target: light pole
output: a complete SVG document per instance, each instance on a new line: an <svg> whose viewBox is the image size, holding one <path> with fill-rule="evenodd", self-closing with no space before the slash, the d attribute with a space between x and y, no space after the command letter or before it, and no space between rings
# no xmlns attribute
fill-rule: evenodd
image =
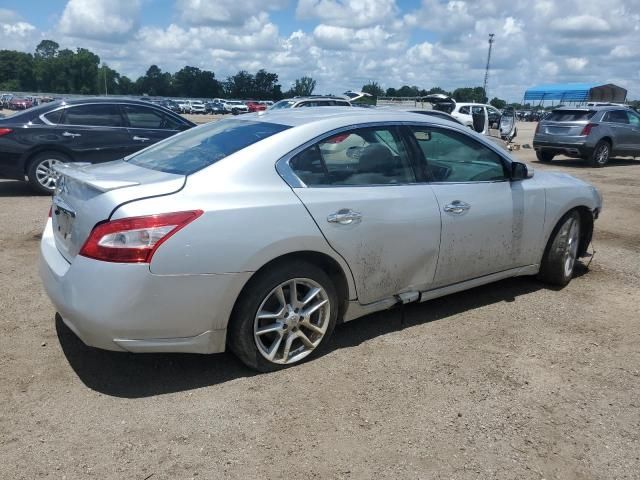
<svg viewBox="0 0 640 480"><path fill-rule="evenodd" d="M487 89L488 79L490 67L491 54L492 50L492 46L494 42L494 38L495 34L491 33L490 35L489 33L489 38L488 42L489 44L487 60L486 69L483 88L485 97L488 102L488 96Z"/></svg>

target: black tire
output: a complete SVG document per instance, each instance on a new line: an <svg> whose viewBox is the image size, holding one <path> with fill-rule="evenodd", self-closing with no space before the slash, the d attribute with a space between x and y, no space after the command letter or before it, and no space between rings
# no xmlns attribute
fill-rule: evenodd
<svg viewBox="0 0 640 480"><path fill-rule="evenodd" d="M34 156L31 160L27 169L27 177L29 185L37 192L43 194L52 194L55 189L55 181L46 175L45 171L51 171L52 165L56 162L69 162L70 158L62 153L52 151L48 152L42 152Z"/></svg>
<svg viewBox="0 0 640 480"><path fill-rule="evenodd" d="M244 364L253 369L262 372L276 371L300 363L316 356L326 346L335 326L336 322L339 302L335 288L329 276L321 269L313 264L302 261L294 261L290 263L281 264L258 273L244 288L236 303L230 319L227 335L227 343L231 350ZM278 363L268 360L261 352L257 345L254 333L254 323L260 307L277 287L294 279L311 279L322 287L328 301L328 314L327 327L318 345L305 357L297 361L289 363Z"/></svg>
<svg viewBox="0 0 640 480"><path fill-rule="evenodd" d="M239 110L235 108L232 109L232 113L233 115L237 115L239 114Z"/></svg>
<svg viewBox="0 0 640 480"><path fill-rule="evenodd" d="M596 168L601 168L605 166L608 162L611 152L611 144L606 140L600 140L596 145L591 155L587 159L590 166Z"/></svg>
<svg viewBox="0 0 640 480"><path fill-rule="evenodd" d="M540 151L536 151L536 156L539 161L545 163L550 163L553 159L555 155L550 152Z"/></svg>
<svg viewBox="0 0 640 480"><path fill-rule="evenodd" d="M555 227L549 240L544 253L538 278L547 283L560 286L566 286L572 279L579 247L581 223L579 213L574 210L564 215ZM567 265L567 251L571 248L573 251L573 259L569 269ZM569 236L571 232L571 222L575 222L577 230L572 236L572 243L568 244Z"/></svg>

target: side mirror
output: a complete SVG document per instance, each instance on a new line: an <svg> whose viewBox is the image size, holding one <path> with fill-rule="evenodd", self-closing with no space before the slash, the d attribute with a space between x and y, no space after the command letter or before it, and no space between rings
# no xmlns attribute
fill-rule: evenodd
<svg viewBox="0 0 640 480"><path fill-rule="evenodd" d="M533 168L527 166L526 164L518 162L511 162L511 180L523 180L528 178L532 178L534 176L534 172Z"/></svg>

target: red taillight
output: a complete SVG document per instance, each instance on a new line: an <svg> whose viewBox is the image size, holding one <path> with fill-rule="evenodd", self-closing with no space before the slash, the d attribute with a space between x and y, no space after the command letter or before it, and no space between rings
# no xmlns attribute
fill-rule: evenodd
<svg viewBox="0 0 640 480"><path fill-rule="evenodd" d="M80 251L80 255L103 261L125 263L150 263L152 256L161 244L181 229L203 214L203 210L197 210L136 217L125 218L98 224L94 228Z"/></svg>
<svg viewBox="0 0 640 480"><path fill-rule="evenodd" d="M339 134L334 136L330 138L323 143L326 143L335 144L340 143L350 136L350 134L346 133L348 134Z"/></svg>
<svg viewBox="0 0 640 480"><path fill-rule="evenodd" d="M14 130L7 128L0 128L0 136L3 136L8 134L12 132Z"/></svg>
<svg viewBox="0 0 640 480"><path fill-rule="evenodd" d="M583 136L588 136L593 128L597 126L598 125L590 123L586 125L585 126L580 135Z"/></svg>
<svg viewBox="0 0 640 480"><path fill-rule="evenodd" d="M52 216L52 206L50 206L48 213L48 218L51 218Z"/></svg>

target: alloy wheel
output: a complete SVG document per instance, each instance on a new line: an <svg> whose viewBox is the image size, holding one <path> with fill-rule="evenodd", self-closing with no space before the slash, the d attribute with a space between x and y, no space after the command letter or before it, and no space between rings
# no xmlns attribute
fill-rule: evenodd
<svg viewBox="0 0 640 480"><path fill-rule="evenodd" d="M563 255L564 273L567 278L572 275L577 256L579 240L579 223L575 218L571 218L563 225L561 234L563 239L564 239L563 246L564 251L562 253Z"/></svg>
<svg viewBox="0 0 640 480"><path fill-rule="evenodd" d="M57 174L54 169L54 166L63 163L59 160L55 159L45 159L39 163L35 171L36 180L41 186L48 190L54 190L56 184Z"/></svg>
<svg viewBox="0 0 640 480"><path fill-rule="evenodd" d="M254 340L261 355L269 361L278 364L293 364L308 356L321 342L325 335L330 321L330 304L328 294L320 284L309 278L295 278L282 283L272 290L261 303L254 320Z"/></svg>
<svg viewBox="0 0 640 480"><path fill-rule="evenodd" d="M607 163L609 155L609 148L608 144L604 143L598 148L598 149L595 156L598 164L603 165Z"/></svg>

